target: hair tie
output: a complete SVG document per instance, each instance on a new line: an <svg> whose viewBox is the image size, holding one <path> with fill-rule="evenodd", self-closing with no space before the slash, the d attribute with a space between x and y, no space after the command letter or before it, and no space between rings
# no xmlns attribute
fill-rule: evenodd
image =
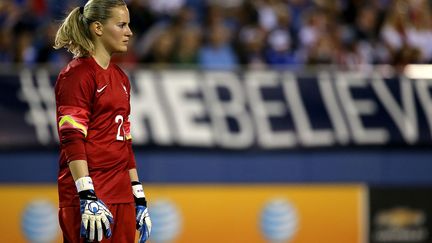
<svg viewBox="0 0 432 243"><path fill-rule="evenodd" d="M80 14L84 14L84 7L82 6L80 6L79 9Z"/></svg>

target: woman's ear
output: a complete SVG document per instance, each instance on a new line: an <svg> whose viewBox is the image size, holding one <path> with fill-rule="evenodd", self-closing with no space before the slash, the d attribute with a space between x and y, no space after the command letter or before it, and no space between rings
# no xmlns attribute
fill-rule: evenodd
<svg viewBox="0 0 432 243"><path fill-rule="evenodd" d="M97 36L101 36L103 33L103 25L98 21L96 21L92 23L91 24L90 28L93 33Z"/></svg>

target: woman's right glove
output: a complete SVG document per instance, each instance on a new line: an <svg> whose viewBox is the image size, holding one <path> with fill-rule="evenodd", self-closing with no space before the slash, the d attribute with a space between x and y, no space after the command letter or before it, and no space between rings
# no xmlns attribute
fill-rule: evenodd
<svg viewBox="0 0 432 243"><path fill-rule="evenodd" d="M98 199L95 193L92 180L89 176L79 178L75 182L80 200L80 210L82 219L80 233L81 237L89 241L94 241L97 237L97 241L102 241L104 234L106 238L110 238L112 233L110 227L113 222L113 216L107 207L102 201Z"/></svg>

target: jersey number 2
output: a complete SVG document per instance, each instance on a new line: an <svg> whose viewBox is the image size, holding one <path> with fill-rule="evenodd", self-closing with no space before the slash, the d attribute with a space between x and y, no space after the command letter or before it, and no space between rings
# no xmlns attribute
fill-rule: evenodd
<svg viewBox="0 0 432 243"><path fill-rule="evenodd" d="M116 140L124 141L124 136L121 135L121 132L122 130L124 134L123 127L123 116L121 115L117 115L115 118L115 122L118 124Z"/></svg>

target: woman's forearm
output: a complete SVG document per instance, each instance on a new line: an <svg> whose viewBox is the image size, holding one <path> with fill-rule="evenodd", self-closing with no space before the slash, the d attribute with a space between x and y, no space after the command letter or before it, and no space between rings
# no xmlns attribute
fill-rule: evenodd
<svg viewBox="0 0 432 243"><path fill-rule="evenodd" d="M137 172L136 168L132 169L130 169L129 172L129 174L131 182L134 181L139 181L138 173Z"/></svg>
<svg viewBox="0 0 432 243"><path fill-rule="evenodd" d="M86 176L90 175L89 174L87 162L86 160L75 160L70 162L69 163L69 168L71 172L72 176L74 180L75 181L80 178Z"/></svg>

